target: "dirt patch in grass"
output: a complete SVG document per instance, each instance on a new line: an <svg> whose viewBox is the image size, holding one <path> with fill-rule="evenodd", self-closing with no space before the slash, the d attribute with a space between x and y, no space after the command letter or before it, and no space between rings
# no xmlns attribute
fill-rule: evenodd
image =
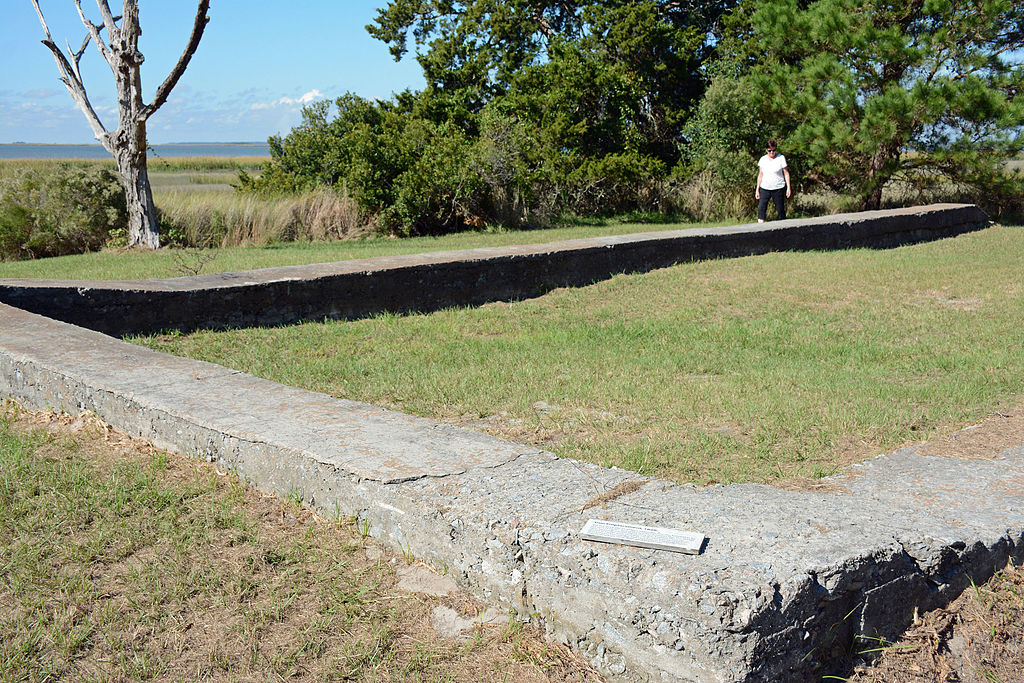
<svg viewBox="0 0 1024 683"><path fill-rule="evenodd" d="M918 450L918 454L926 456L962 459L992 459L1007 449L1020 445L1024 431L1024 406L1019 406L1007 412L998 412L990 415L980 424L971 426L925 444Z"/></svg>
<svg viewBox="0 0 1024 683"><path fill-rule="evenodd" d="M146 442L129 438L94 418L9 410L0 421L0 628L0 679L131 680L448 680L599 681L597 674L563 645L546 642L538 628L505 617L482 619L486 606L462 590L441 594L400 589L400 574L417 562L378 545L345 520L329 520L299 506L256 491L210 465L161 451ZM435 627L438 609L455 613L465 628L455 636L442 636Z"/></svg>
<svg viewBox="0 0 1024 683"><path fill-rule="evenodd" d="M917 451L917 455L972 460L994 459L1008 449L1021 445L1024 440L1024 406L1018 406L1007 410L992 413L979 424L963 428L921 444ZM789 477L770 482L771 486L785 490L836 493L849 492L843 485L828 480L808 477ZM866 442L849 438L837 452L835 459L837 471L843 471L847 467L870 456L872 446ZM844 471L844 477L856 476L856 471ZM940 432L951 428L943 427Z"/></svg>

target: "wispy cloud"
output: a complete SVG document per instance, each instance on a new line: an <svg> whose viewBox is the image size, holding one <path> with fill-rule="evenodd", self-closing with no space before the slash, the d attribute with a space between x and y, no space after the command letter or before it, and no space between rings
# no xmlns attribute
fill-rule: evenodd
<svg viewBox="0 0 1024 683"><path fill-rule="evenodd" d="M282 97L275 101L268 103L253 103L250 109L269 109L281 106L291 106L308 104L316 100L324 97L323 93L316 89L314 89L297 98Z"/></svg>
<svg viewBox="0 0 1024 683"><path fill-rule="evenodd" d="M55 89L43 88L45 89L36 89L20 93L21 97L29 99L44 99L54 97L62 94L62 91Z"/></svg>
<svg viewBox="0 0 1024 683"><path fill-rule="evenodd" d="M59 100L45 104L38 101L13 102L8 100L0 99L0 140L25 141L90 141L92 134L83 115L69 99L66 103ZM57 136L65 131L71 131L66 138Z"/></svg>
<svg viewBox="0 0 1024 683"><path fill-rule="evenodd" d="M328 96L314 88L298 97L280 97L280 92L271 92L264 88L250 88L239 92L209 91L180 86L147 124L151 143L190 141L206 141L265 140L269 135L286 133L301 122L301 107ZM0 140L79 143L92 141L92 132L84 117L66 93L55 90L32 92L0 91ZM93 100L94 108L110 131L119 124L116 103L105 93L98 93L98 98Z"/></svg>

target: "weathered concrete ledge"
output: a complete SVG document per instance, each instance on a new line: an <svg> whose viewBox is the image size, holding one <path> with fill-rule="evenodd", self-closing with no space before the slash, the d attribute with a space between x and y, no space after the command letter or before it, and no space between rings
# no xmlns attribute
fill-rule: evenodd
<svg viewBox="0 0 1024 683"><path fill-rule="evenodd" d="M966 461L918 456L913 447L871 460L827 481L833 492L798 493L756 485L690 487L584 464L476 433L273 383L208 363L168 356L0 304L0 394L31 408L90 412L130 434L235 471L258 488L291 496L330 513L357 516L378 537L446 570L483 597L539 619L553 636L569 641L606 674L627 680L794 681L815 679L844 657L857 634L895 636L908 624L913 612L943 605L973 580L981 582L1009 559L1024 560L1024 444L1007 450L993 460ZM577 534L588 517L700 531L710 538L700 556L582 542ZM634 478L643 486L604 505L585 509L592 498Z"/></svg>
<svg viewBox="0 0 1024 683"><path fill-rule="evenodd" d="M10 279L0 280L0 302L116 336L176 329L215 328L283 324L328 318L356 318L383 312L431 311L446 307L531 297L555 287L586 285L622 272L640 272L696 259L754 254L784 250L821 250L856 246L887 247L956 235L988 225L988 216L974 205L936 205L718 228L680 230L574 240L554 243L368 259L159 280L98 282Z"/></svg>

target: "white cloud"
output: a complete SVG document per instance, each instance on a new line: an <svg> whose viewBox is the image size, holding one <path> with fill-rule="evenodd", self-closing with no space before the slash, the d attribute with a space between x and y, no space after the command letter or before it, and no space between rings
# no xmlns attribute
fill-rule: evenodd
<svg viewBox="0 0 1024 683"><path fill-rule="evenodd" d="M22 97L30 99L43 99L61 95L62 92L55 89L43 88L34 90L27 91L21 94Z"/></svg>
<svg viewBox="0 0 1024 683"><path fill-rule="evenodd" d="M268 103L255 103L251 105L251 109L268 109L280 106L292 106L301 104L303 105L308 104L319 98L323 98L324 94L315 88L296 99L286 97L282 97L275 101Z"/></svg>

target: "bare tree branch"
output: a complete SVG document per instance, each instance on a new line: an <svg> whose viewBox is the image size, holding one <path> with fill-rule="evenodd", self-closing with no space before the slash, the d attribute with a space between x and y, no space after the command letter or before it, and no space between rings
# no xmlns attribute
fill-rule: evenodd
<svg viewBox="0 0 1024 683"><path fill-rule="evenodd" d="M94 24L86 18L81 6L81 0L74 0L80 19L92 38L101 55L111 68L114 68L113 56L107 46L103 41L100 32L101 27Z"/></svg>
<svg viewBox="0 0 1024 683"><path fill-rule="evenodd" d="M73 56L72 65L74 69L74 73L77 81L82 84L84 89L84 82L81 75L80 68L80 61L90 41L90 36L87 35L78 51L73 51L68 41L67 46L68 53Z"/></svg>
<svg viewBox="0 0 1024 683"><path fill-rule="evenodd" d="M96 139L102 143L104 147L108 147L108 132L90 102L86 90L75 72L76 70L69 62L58 46L50 40L41 41L53 54L61 75L61 80L76 103L85 115Z"/></svg>
<svg viewBox="0 0 1024 683"><path fill-rule="evenodd" d="M118 17L114 17L109 7L107 0L97 0L97 5L108 33L108 37L112 46L115 43L119 43L121 40L120 30L117 24ZM76 0L76 4L79 2Z"/></svg>
<svg viewBox="0 0 1024 683"><path fill-rule="evenodd" d="M53 40L38 2L38 0L31 0L38 16L46 38L42 43L50 50L54 57L63 83L75 102L84 113L96 139L108 148L107 131L91 104L78 70L78 63L85 46L78 52L73 54L75 61L73 66Z"/></svg>
<svg viewBox="0 0 1024 683"><path fill-rule="evenodd" d="M47 41L53 42L52 37L49 30L42 13L39 5L38 0L31 0L34 7L36 11L44 32Z"/></svg>
<svg viewBox="0 0 1024 683"><path fill-rule="evenodd" d="M191 36L185 49L178 61L168 76L157 90L152 103L143 108L141 115L143 119L147 119L165 102L171 91L185 70L197 48L206 26L209 21L207 14L209 6L209 0L200 0L198 5Z"/></svg>

